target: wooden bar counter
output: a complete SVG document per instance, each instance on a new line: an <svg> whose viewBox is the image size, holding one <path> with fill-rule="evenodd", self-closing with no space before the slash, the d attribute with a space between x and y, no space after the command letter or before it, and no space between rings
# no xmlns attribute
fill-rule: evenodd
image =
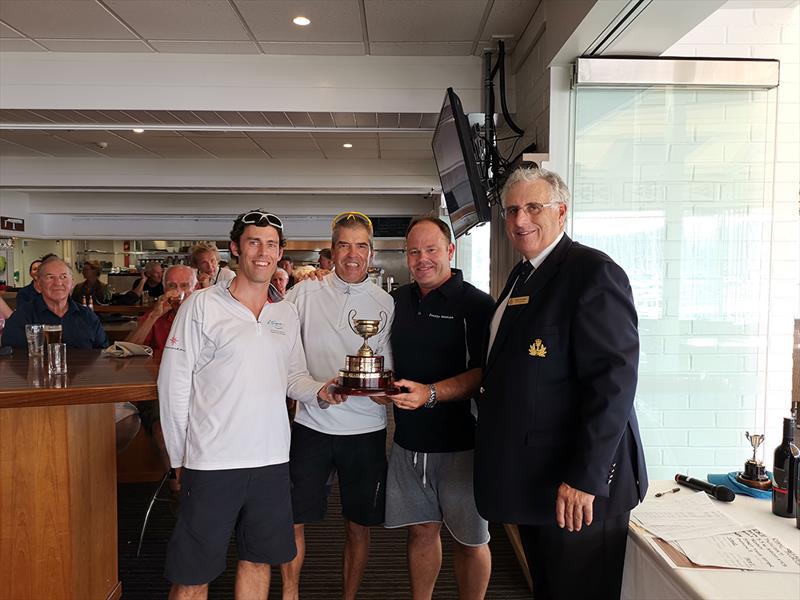
<svg viewBox="0 0 800 600"><path fill-rule="evenodd" d="M28 358L24 351L15 351L15 356L0 356L0 598L13 600L68 599L80 600L120 598L122 589L118 577L115 451L114 402L157 399L157 362L148 357L117 359L103 356L99 350L70 350L67 355L68 375L50 377L40 358Z"/></svg>

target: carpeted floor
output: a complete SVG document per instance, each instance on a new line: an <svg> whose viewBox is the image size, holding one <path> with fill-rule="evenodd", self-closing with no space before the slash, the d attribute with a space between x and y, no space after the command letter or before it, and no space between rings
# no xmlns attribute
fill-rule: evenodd
<svg viewBox="0 0 800 600"><path fill-rule="evenodd" d="M174 525L174 519L166 503L156 503L145 536L141 557L135 557L141 524L148 501L156 486L155 482L138 484L120 484L118 488L119 566L124 600L146 600L166 598L170 584L162 576L167 541ZM301 581L301 599L306 600L330 600L341 596L341 553L344 535L338 497L335 487L329 505L328 519L322 523L306 526L307 554ZM374 528L369 563L359 595L360 600L406 599L410 597L406 564L405 531ZM491 546L493 558L493 570L486 599L510 600L531 598L525 580L502 526L493 526ZM453 571L452 539L443 527L443 564L434 595L436 600L451 600L458 598ZM228 557L228 568L210 587L210 599L232 599L236 559L235 543L230 545ZM280 598L280 575L274 568L270 598Z"/></svg>

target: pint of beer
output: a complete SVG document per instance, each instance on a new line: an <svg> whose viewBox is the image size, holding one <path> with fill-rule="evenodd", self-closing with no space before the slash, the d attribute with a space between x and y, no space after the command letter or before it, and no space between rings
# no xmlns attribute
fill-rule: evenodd
<svg viewBox="0 0 800 600"><path fill-rule="evenodd" d="M44 343L46 348L51 344L55 343L59 344L62 343L62 325L60 324L56 325L46 324L43 326L44 330Z"/></svg>

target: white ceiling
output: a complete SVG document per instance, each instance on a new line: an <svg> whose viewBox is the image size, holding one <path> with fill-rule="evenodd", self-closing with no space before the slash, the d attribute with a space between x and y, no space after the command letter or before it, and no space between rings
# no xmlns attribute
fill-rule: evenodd
<svg viewBox="0 0 800 600"><path fill-rule="evenodd" d="M388 55L459 56L480 55L485 47L493 46L493 38L506 38L509 51L529 22L540 0L1 0L0 5L0 52L129 52L162 53L336 55ZM292 19L300 14L312 20L308 27L293 25Z"/></svg>

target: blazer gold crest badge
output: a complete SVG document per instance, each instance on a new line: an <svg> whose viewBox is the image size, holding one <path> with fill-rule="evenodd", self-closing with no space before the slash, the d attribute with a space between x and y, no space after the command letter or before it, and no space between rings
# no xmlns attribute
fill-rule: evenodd
<svg viewBox="0 0 800 600"><path fill-rule="evenodd" d="M543 344L541 339L536 339L533 344L529 347L529 355L535 357L545 357L547 354L547 347Z"/></svg>

